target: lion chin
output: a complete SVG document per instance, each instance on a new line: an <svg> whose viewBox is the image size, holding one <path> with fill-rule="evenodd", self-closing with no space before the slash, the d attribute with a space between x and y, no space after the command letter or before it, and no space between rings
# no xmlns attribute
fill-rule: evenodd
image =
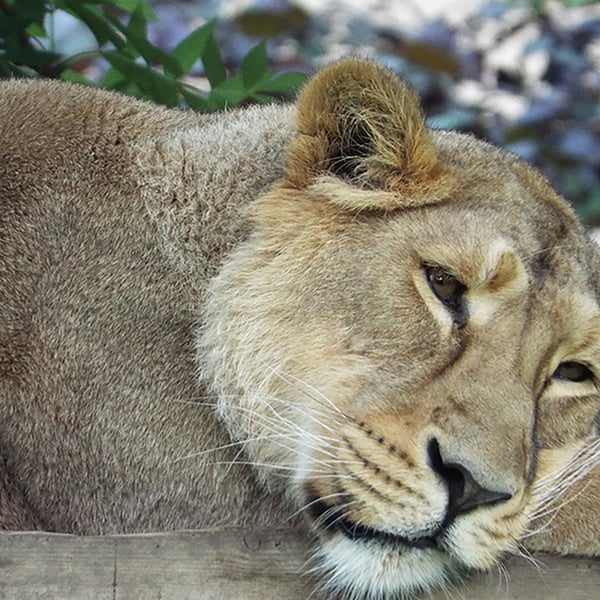
<svg viewBox="0 0 600 600"><path fill-rule="evenodd" d="M320 587L328 594L351 599L366 598L411 597L420 592L429 592L458 583L466 573L466 566L443 548L443 538L430 536L412 539L403 536L350 523L343 518L335 517L335 512L321 505L316 511L313 504L310 512L320 521L326 513L331 522L319 548L312 558L314 573L318 574L323 582Z"/></svg>
<svg viewBox="0 0 600 600"><path fill-rule="evenodd" d="M350 599L369 598L409 598L420 592L431 592L439 588L446 588L459 581L464 574L464 568L444 552L436 549L412 548L401 542L358 541L342 538L321 548L314 558L320 563L315 572L322 576L325 583L321 587L325 592Z"/></svg>
<svg viewBox="0 0 600 600"><path fill-rule="evenodd" d="M412 520L409 502L391 501L383 511L383 515L372 512L373 508L348 491L356 482L345 481L338 471L330 478L336 480L336 492L331 493L330 479L324 488L321 479L303 481L301 485L303 493L303 511L312 532L320 541L312 559L312 572L319 575L323 583L320 587L330 596L349 598L409 598L420 592L432 592L439 588L447 589L463 580L469 570L487 569L496 564L501 553L518 550L511 536L522 529L522 521L517 514L503 520L511 522L512 529L499 527L494 514L496 505L511 504L508 495L484 490L477 486L466 470L445 466L436 442L429 442L428 465L446 485L426 490L431 496L427 502L420 502L418 518ZM392 476L370 478L363 474L359 485L385 502ZM408 483L401 483L413 495L419 497L418 482ZM376 468L378 477L385 468L385 461L381 460ZM515 529L515 518L521 527ZM321 458L319 471L324 462Z"/></svg>

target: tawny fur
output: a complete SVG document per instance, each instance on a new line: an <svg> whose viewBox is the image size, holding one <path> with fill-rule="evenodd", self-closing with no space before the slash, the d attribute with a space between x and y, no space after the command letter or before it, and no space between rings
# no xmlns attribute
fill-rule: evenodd
<svg viewBox="0 0 600 600"><path fill-rule="evenodd" d="M600 556L598 413L600 402L596 380L567 381L555 376L560 363L582 363L600 378L599 258L572 211L535 170L508 154L464 135L427 130L415 94L389 72L369 62L351 59L326 68L307 85L295 107L271 106L208 116L160 108L115 94L54 82L4 82L0 90L0 526L10 529L32 528L88 534L239 525L306 523L314 530L318 570L325 572L325 587L352 598L391 597L441 585L464 567L485 568L520 547ZM441 461L466 469L483 488L505 494L502 502L477 507L447 522L448 488L432 466L431 441L438 443ZM424 273L430 264L443 267L464 285L469 319L461 326L431 290ZM388 534L389 541L352 541L335 527L333 516ZM435 548L421 549L390 540L437 539ZM317 501L330 508L315 517L310 508Z"/></svg>
<svg viewBox="0 0 600 600"><path fill-rule="evenodd" d="M95 533L159 530L232 524L285 522L278 498L268 502L248 466L224 466L238 454L235 448L203 455L202 450L226 444L230 440L211 408L214 398L197 379L192 338L202 292L226 252L244 235L243 207L281 174L284 146L290 130L289 109L276 107L208 117L166 110L117 95L53 82L9 81L0 87L0 231L0 443L9 497L23 496L22 502L10 502L0 521L13 528L29 528L32 521L47 530Z"/></svg>

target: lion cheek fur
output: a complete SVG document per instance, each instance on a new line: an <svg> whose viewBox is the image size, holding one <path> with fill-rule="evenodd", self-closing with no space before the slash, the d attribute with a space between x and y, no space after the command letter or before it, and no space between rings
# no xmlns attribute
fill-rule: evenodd
<svg viewBox="0 0 600 600"><path fill-rule="evenodd" d="M534 406L522 381L507 369L494 391L484 375L470 393L505 405L500 424L508 429L505 454L489 447L500 421L486 423L482 415L451 429L460 420L455 413L434 424L434 398L449 396L443 393L420 397L418 407L402 391L428 387L428 379L410 381L412 362L429 374L443 369L436 363L448 345L448 356L463 352L448 341L455 333L453 322L436 299L428 299L434 310L421 308L415 286L422 298L428 292L426 282L410 285L410 273L422 267L411 257L410 238L418 236L407 226L400 267L400 253L384 245L379 251L388 271L380 277L372 258L335 261L347 237L346 255L352 247L353 227L365 215L438 205L457 191L454 169L438 162L413 97L386 76L351 61L328 71L308 86L298 102L297 134L290 143L284 179L251 207L253 234L228 257L207 293L198 345L199 368L218 396L219 413L235 440L245 441L245 450L268 488L282 490L302 512L316 499L329 501L329 511L350 498L342 517L407 540L429 536L443 527L449 495L425 456L426 434L447 426L447 438L476 456L478 443L488 465L482 472L494 484L504 483L512 498L498 506L485 507L457 517L439 537L436 547L423 548L372 539L354 540L316 521L311 524L318 540L314 556L315 571L325 575L323 586L352 598L385 598L443 586L459 577L465 568L486 569L495 564L504 552L517 550L517 541L526 531L531 500L525 492L527 474L535 462L531 433ZM502 310L522 311L529 283L524 265L503 240L491 248L472 296L473 326L486 329ZM405 458L398 460L371 442L357 414L378 412L380 420L396 431L387 435ZM396 299L385 304L360 278L372 277L373 286L392 278L396 273L398 283L381 293ZM376 392L387 388L376 380L394 374L396 408ZM515 321L514 331L507 326L495 344L505 349L524 326ZM439 356L415 342L426 331ZM462 417L488 408L481 402L462 408ZM463 380L483 371L480 360L472 370L465 368ZM384 369L385 356L372 352L374 344L391 350ZM485 362L493 378L502 360ZM430 313L444 313L442 333ZM441 235L435 242L441 249L454 246ZM413 431L401 427L399 417L411 419ZM462 385L459 377L445 379L450 387ZM469 430L481 432L481 440L469 440ZM507 365L521 359L516 354L503 360ZM395 343L405 351L392 359ZM468 144L475 157L481 148ZM413 332L410 324L417 319L420 326ZM359 132L353 148L352 132ZM501 473L492 472L495 460ZM482 240L474 244L481 254ZM381 130L368 130L376 122Z"/></svg>

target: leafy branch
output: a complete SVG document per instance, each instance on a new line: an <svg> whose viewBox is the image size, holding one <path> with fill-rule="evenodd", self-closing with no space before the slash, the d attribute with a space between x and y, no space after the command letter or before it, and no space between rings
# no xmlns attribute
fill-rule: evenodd
<svg viewBox="0 0 600 600"><path fill-rule="evenodd" d="M195 29L169 53L149 42L146 23L157 18L147 0L0 0L0 77L27 77L40 76L67 80L89 85L97 85L76 70L83 59L102 58L110 65L99 85L170 106L186 105L198 110L208 111L237 106L246 102L267 102L295 90L303 83L305 76L297 72L278 73L269 69L266 43L262 42L248 52L241 66L241 72L235 76L229 76L214 34L214 22L209 22ZM81 54L65 56L54 51L52 17L57 10L65 11L86 25L96 40L97 49ZM201 93L191 84L188 76L199 61L210 88L209 92Z"/></svg>

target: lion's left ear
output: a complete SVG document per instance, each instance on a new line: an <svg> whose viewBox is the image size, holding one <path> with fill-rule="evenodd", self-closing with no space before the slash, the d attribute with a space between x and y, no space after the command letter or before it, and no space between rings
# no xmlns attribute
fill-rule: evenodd
<svg viewBox="0 0 600 600"><path fill-rule="evenodd" d="M390 71L367 60L346 59L320 71L303 89L297 103L296 135L290 143L285 174L287 182L296 188L305 188L326 177L340 179L355 189L371 190L371 194L355 194L348 208L359 210L390 210L402 206L426 204L436 201L448 170L438 161L434 147L424 121L417 96L412 90ZM386 191L393 194L372 194L376 190Z"/></svg>

